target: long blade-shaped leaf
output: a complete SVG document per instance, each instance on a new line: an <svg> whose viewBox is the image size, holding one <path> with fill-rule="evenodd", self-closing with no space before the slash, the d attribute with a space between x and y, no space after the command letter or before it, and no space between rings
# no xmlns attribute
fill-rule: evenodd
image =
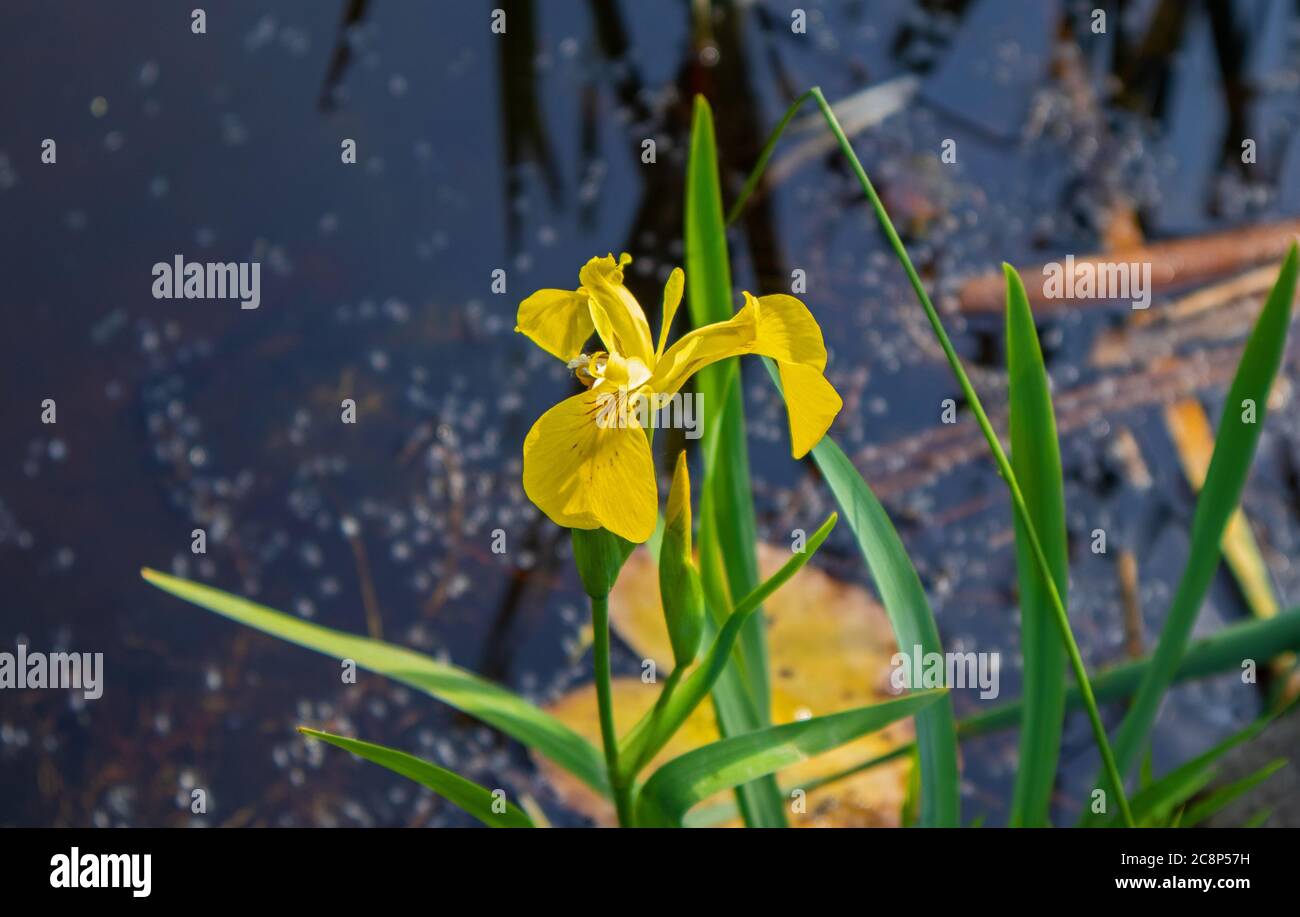
<svg viewBox="0 0 1300 917"><path fill-rule="evenodd" d="M943 652L938 629L919 577L897 533L880 503L840 447L828 435L811 451L855 536L890 620L900 651L910 653L913 647L920 647L923 654ZM927 827L956 827L960 825L960 794L955 723L951 699L945 696L916 716L916 730L921 762L921 825Z"/></svg>
<svg viewBox="0 0 1300 917"><path fill-rule="evenodd" d="M1268 716L1255 721L1154 781L1137 793L1131 801L1134 817L1141 824L1161 824L1173 812L1212 780L1215 775L1215 765L1223 755L1258 735L1272 721Z"/></svg>
<svg viewBox="0 0 1300 917"><path fill-rule="evenodd" d="M647 826L680 826L685 813L698 802L716 793L752 780L830 750L920 711L941 700L947 692L942 689L912 693L905 697L875 705L773 727L725 739L675 758L657 770L641 790L638 805L638 823Z"/></svg>
<svg viewBox="0 0 1300 917"><path fill-rule="evenodd" d="M873 492L840 447L827 434L811 452L855 536L889 617L900 650L906 654L919 645L922 653L943 652L937 626L918 575L894 527ZM928 827L955 827L960 825L960 790L957 763L956 727L951 701L947 696L917 716L916 725L921 765L921 825ZM779 377L770 359L764 361L775 385L781 389Z"/></svg>
<svg viewBox="0 0 1300 917"><path fill-rule="evenodd" d="M1180 822L1180 826L1189 828L1196 827L1263 782L1287 764L1287 759L1279 758L1271 761L1256 771L1226 786L1216 788L1203 799L1188 808Z"/></svg>
<svg viewBox="0 0 1300 917"><path fill-rule="evenodd" d="M1284 260L1279 277L1262 310L1244 350L1226 400L1214 450L1193 518L1189 556L1150 664L1116 738L1115 755L1120 775L1128 773L1155 720L1161 699L1174 678L1200 607L1219 564L1222 535L1239 501L1260 434L1272 385L1281 363L1296 290L1298 253L1294 243ZM1103 776L1097 785L1109 791L1111 782Z"/></svg>
<svg viewBox="0 0 1300 917"><path fill-rule="evenodd" d="M336 746L423 785L454 804L488 827L505 828L532 828L534 824L521 809L505 800L494 797L492 791L449 770L404 752L381 745L299 726L299 732ZM499 814L495 808L503 808Z"/></svg>
<svg viewBox="0 0 1300 917"><path fill-rule="evenodd" d="M1008 265L1003 265L1007 279L1006 342L1009 391L1010 458L1034 526L1046 553L1061 601L1067 601L1068 564L1063 483L1057 432L1049 385L1032 313L1019 275ZM1053 612L1024 524L1013 514L1020 599L1022 653L1024 658L1023 713L1010 823L1014 827L1045 827L1049 822L1050 801L1056 773L1064 714L1066 657Z"/></svg>
<svg viewBox="0 0 1300 917"><path fill-rule="evenodd" d="M1269 821L1274 813L1274 808L1266 808L1252 816L1241 826L1244 828L1261 828Z"/></svg>
<svg viewBox="0 0 1300 917"><path fill-rule="evenodd" d="M797 785L793 784L783 787L783 791L787 796L795 790L800 789L810 796L815 791L849 777L903 757L915 757L915 743L907 743L845 770L810 780L801 780ZM686 827L714 827L734 819L737 813L733 802L720 802L709 806L695 808L686 815L683 822ZM919 775L919 768L915 768L915 774ZM913 776L909 773L909 783Z"/></svg>
<svg viewBox="0 0 1300 917"><path fill-rule="evenodd" d="M699 388L704 400L704 428L711 443L705 454L710 466L705 469L712 530L720 546L730 594L743 597L757 585L756 532L748 470L748 459L740 375L732 368L736 358L705 368L699 375ZM711 110L703 96L696 96L687 177L684 237L689 309L694 327L730 320L733 310L730 270L718 172L718 157ZM751 693L762 720L766 721L771 711L763 627L757 618L741 635Z"/></svg>
<svg viewBox="0 0 1300 917"><path fill-rule="evenodd" d="M701 502L700 546L705 587L715 614L722 614L733 602L719 596L746 596L757 585L756 530L750 485L741 382L732 359L706 367L696 378L702 398L706 464ZM718 158L711 110L703 97L696 96L687 169L684 234L688 305L694 326L729 320L733 311L730 271L718 171ZM760 610L744 626L739 641L742 666L718 681L715 696L720 729L726 735L748 731L770 722L770 691L764 626ZM751 826L784 826L784 809L775 780L769 779L739 790L742 811ZM744 700L737 696L739 686L747 695Z"/></svg>
<svg viewBox="0 0 1300 917"><path fill-rule="evenodd" d="M360 667L408 685L493 726L550 759L599 792L609 794L603 759L590 743L556 719L511 692L458 667L440 662L399 646L326 628L216 589L145 568L143 578L164 591L260 631L338 659L350 659Z"/></svg>

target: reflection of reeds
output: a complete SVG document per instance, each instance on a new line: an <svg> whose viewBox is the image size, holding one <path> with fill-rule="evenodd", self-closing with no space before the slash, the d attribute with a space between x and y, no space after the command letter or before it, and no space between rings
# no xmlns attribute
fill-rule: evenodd
<svg viewBox="0 0 1300 917"><path fill-rule="evenodd" d="M329 63L321 91L318 104L321 111L333 111L336 107L336 94L344 76L352 61L352 50L348 33L365 18L369 0L347 0L338 30L338 35Z"/></svg>
<svg viewBox="0 0 1300 917"><path fill-rule="evenodd" d="M519 0L510 6L508 27L503 35L498 36L498 88L505 160L505 198L507 242L511 252L518 250L522 231L514 204L524 188L519 169L526 162L534 162L540 170L553 203L558 207L562 192L562 182L554 157L542 114L535 62L537 47L533 0Z"/></svg>
<svg viewBox="0 0 1300 917"><path fill-rule="evenodd" d="M724 178L728 173L741 174L747 172L764 146L769 118L765 117L751 80L751 71L744 41L744 10L741 4L720 0L716 5L719 15L714 21L714 35L718 50L718 63L706 72L695 57L694 62L696 77L709 83L719 102L717 127L720 158L719 169ZM761 276L780 277L788 282L774 211L769 199L752 200L742 216L746 243L756 273ZM793 101L793 95L785 94L786 102Z"/></svg>
<svg viewBox="0 0 1300 917"><path fill-rule="evenodd" d="M540 559L537 577L517 569L510 578L498 604L482 646L476 671L494 680L505 681L510 672L515 653L527 643L527 639L518 639L519 634L512 634L522 613L535 615L538 605L523 601L527 597L533 602L553 588L559 575L559 547L564 539L564 531L548 524L546 518L539 515L516 540L513 550L528 553Z"/></svg>

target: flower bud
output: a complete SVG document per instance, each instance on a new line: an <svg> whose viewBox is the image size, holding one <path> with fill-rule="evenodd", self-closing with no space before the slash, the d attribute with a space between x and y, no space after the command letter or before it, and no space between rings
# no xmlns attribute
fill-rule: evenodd
<svg viewBox="0 0 1300 917"><path fill-rule="evenodd" d="M701 583L692 559L690 485L685 453L679 455L668 500L659 564L660 593L676 667L688 665L695 660L701 641L704 621L704 605Z"/></svg>

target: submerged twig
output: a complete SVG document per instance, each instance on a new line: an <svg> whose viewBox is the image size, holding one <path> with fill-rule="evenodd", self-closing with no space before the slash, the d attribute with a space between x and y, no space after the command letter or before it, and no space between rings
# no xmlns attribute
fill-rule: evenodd
<svg viewBox="0 0 1300 917"><path fill-rule="evenodd" d="M1140 600L1137 561L1136 557L1131 550L1121 550L1118 557L1118 565L1117 569L1124 614L1123 621L1125 640L1125 654L1132 659L1139 659L1143 654L1144 632Z"/></svg>
<svg viewBox="0 0 1300 917"><path fill-rule="evenodd" d="M1074 257L1076 269L1087 264L1095 268L1121 261L1151 264L1151 292L1162 292L1179 286L1190 285L1249 267L1280 259L1300 233L1300 220L1287 220L1108 252ZM969 313L1000 312L1004 305L1005 288L1002 274L999 270L971 278L962 285L957 296L957 309ZM1103 299L1078 300L1046 297L1043 284L1026 282L1032 307L1041 312L1059 311L1080 303L1104 305L1111 301ZM1023 270L1025 278L1041 277L1045 264Z"/></svg>
<svg viewBox="0 0 1300 917"><path fill-rule="evenodd" d="M354 557L367 625L367 630L370 637L377 640L382 639L382 620L376 592L370 572L368 558L363 542L359 535L354 534L346 536Z"/></svg>
<svg viewBox="0 0 1300 917"><path fill-rule="evenodd" d="M1255 296L1221 304L1215 311L1161 324L1132 325L1108 330L1098 336L1089 355L1089 365L1102 369L1118 369L1150 364L1152 361L1176 356L1180 350L1192 344L1219 343L1243 339L1248 335L1262 307L1262 297Z"/></svg>

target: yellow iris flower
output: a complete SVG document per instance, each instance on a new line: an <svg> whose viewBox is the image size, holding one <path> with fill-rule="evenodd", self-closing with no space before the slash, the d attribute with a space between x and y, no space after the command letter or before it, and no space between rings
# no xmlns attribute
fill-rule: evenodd
<svg viewBox="0 0 1300 917"><path fill-rule="evenodd" d="M843 405L840 396L823 375L827 357L820 327L804 304L790 295L744 296L745 305L730 319L691 331L665 351L668 332L684 291L684 272L675 268L665 285L662 325L656 347L642 308L623 283L623 269L631 260L627 254L590 259L580 272L577 291L545 289L521 302L516 328L543 349L567 363L588 390L556 404L535 422L523 446L523 486L529 498L560 526L582 529L604 528L634 543L645 542L654 531L658 510L658 493L649 440L638 422L638 407L661 406L696 372L714 362L742 354L764 354L777 362L787 404L793 456L800 459L820 440ZM606 350L587 355L581 349L595 330Z"/></svg>

